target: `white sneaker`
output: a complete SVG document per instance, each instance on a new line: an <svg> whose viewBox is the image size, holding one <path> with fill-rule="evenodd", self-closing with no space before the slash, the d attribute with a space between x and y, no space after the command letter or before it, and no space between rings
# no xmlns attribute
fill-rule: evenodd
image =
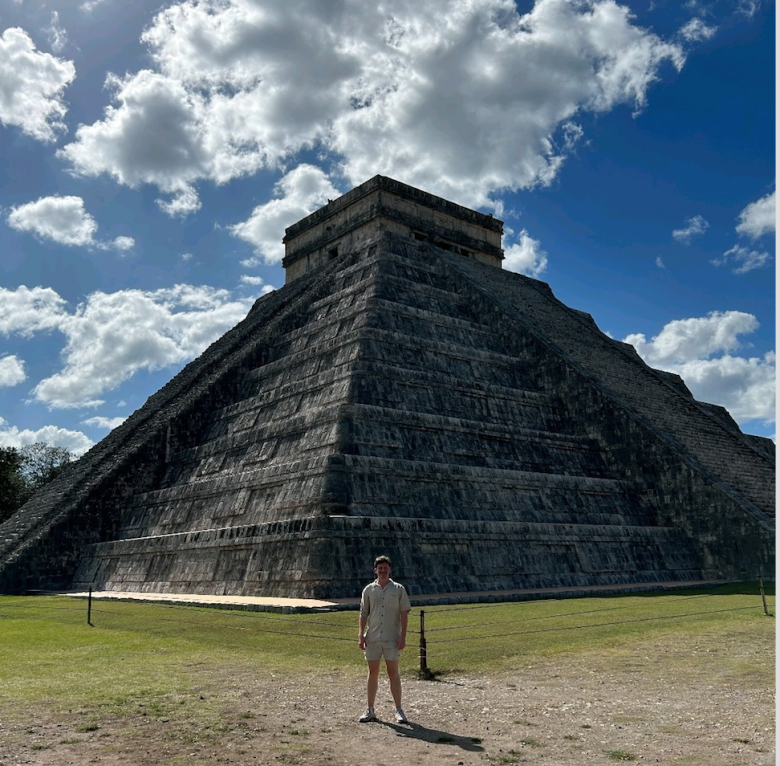
<svg viewBox="0 0 780 766"><path fill-rule="evenodd" d="M398 708L395 713L395 719L397 723L402 724L407 724L408 721L402 709Z"/></svg>
<svg viewBox="0 0 780 766"><path fill-rule="evenodd" d="M376 721L377 719L373 708L367 707L364 713L359 717L358 721L361 723Z"/></svg>

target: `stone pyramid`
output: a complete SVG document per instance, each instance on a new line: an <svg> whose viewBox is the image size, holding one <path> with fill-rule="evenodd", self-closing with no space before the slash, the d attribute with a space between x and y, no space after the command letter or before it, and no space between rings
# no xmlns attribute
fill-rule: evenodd
<svg viewBox="0 0 780 766"><path fill-rule="evenodd" d="M590 316L558 302L546 283L501 270L502 222L379 175L289 228L285 236L287 285L257 301L250 314L0 528L0 590L10 593L32 588L94 588L127 591L327 597L355 596L370 575L374 555L391 554L395 571L412 594L753 577L774 571L774 443L742 432L724 409L695 400L679 377L649 368L633 349L601 333Z"/></svg>

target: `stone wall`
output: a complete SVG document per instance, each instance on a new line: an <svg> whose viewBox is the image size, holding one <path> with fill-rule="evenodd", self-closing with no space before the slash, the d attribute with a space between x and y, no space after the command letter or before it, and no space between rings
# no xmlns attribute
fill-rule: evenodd
<svg viewBox="0 0 780 766"><path fill-rule="evenodd" d="M377 176L303 219L286 230L284 267L288 284L313 269L318 269L341 252L355 252L381 231L432 242L443 248L477 260L482 263L500 268L503 255L501 244L504 222L385 177Z"/></svg>

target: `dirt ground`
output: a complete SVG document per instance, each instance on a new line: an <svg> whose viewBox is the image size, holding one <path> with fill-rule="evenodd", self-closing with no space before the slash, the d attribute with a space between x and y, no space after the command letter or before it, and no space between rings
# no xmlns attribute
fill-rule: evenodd
<svg viewBox="0 0 780 766"><path fill-rule="evenodd" d="M774 656L736 636L726 643L715 640L684 648L658 640L637 650L617 650L588 657L566 657L478 677L455 671L436 682L404 678L404 705L411 725L395 725L386 678L382 682L376 708L381 722L360 725L355 720L363 710L364 680L360 675L339 673L282 678L258 668L216 678L209 670L197 670L197 689L174 699L134 701L124 710L82 709L54 716L41 705L33 720L0 720L0 764L92 764L146 766L154 764L321 764L325 766L382 766L426 764L444 766L504 764L587 765L635 761L670 766L768 766L775 763Z"/></svg>

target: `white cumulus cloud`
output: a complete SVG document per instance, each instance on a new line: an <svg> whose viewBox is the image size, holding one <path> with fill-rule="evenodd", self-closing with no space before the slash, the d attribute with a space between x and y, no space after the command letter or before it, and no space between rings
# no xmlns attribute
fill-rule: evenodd
<svg viewBox="0 0 780 766"><path fill-rule="evenodd" d="M255 208L248 220L231 227L231 232L236 236L252 244L267 262L280 262L284 255L284 246L281 241L286 228L328 202L328 199L340 196L340 192L334 187L323 171L312 165L302 164L285 175L275 186L276 198ZM254 265L249 261L241 262L249 266Z"/></svg>
<svg viewBox="0 0 780 766"><path fill-rule="evenodd" d="M0 358L0 387L11 387L17 385L25 380L27 376L25 372L23 360L14 355L8 355Z"/></svg>
<svg viewBox="0 0 780 766"><path fill-rule="evenodd" d="M122 424L128 418L122 416L113 418L109 418L101 416L95 416L82 421L86 425L102 429L112 430Z"/></svg>
<svg viewBox="0 0 780 766"><path fill-rule="evenodd" d="M77 456L81 456L93 446L94 442L81 432L50 425L37 429L21 429L10 425L0 416L0 446L19 448L39 442L44 442L52 446L64 448L72 452Z"/></svg>
<svg viewBox="0 0 780 766"><path fill-rule="evenodd" d="M36 201L12 208L7 220L8 224L16 230L35 234L45 239L49 239L64 245L75 246L89 246L93 244L93 239L98 227L93 217L86 212L83 201L79 196L51 196L41 198Z"/></svg>
<svg viewBox="0 0 780 766"><path fill-rule="evenodd" d="M776 193L772 192L745 207L740 214L736 230L739 235L746 236L753 240L775 232L776 202ZM771 254L765 250L751 248L736 244L721 256L710 261L714 266L732 266L733 273L740 275L763 267L771 262L772 258Z"/></svg>
<svg viewBox="0 0 780 766"><path fill-rule="evenodd" d="M739 216L739 223L736 228L738 233L754 239L774 232L776 224L776 192L773 192L746 206Z"/></svg>
<svg viewBox="0 0 780 766"><path fill-rule="evenodd" d="M98 226L95 220L85 209L83 199L75 196L50 196L41 198L36 201L13 207L7 218L8 225L19 231L33 234L43 239L47 239L66 246L96 247L100 249L112 248L121 251L127 251L135 245L133 238L125 236L118 237L112 242L103 242L95 239Z"/></svg>
<svg viewBox="0 0 780 766"><path fill-rule="evenodd" d="M736 274L743 274L766 265L771 259L770 254L766 251L762 251L752 250L740 245L736 245L727 251L721 257L711 260L712 265L721 266L731 265L735 267L731 270Z"/></svg>
<svg viewBox="0 0 780 766"><path fill-rule="evenodd" d="M261 277L248 275L242 275L240 279L241 283L244 284L254 286L258 286L262 285L264 281Z"/></svg>
<svg viewBox="0 0 780 766"><path fill-rule="evenodd" d="M0 287L0 334L8 335L15 334L30 338L34 333L57 329L67 315L66 302L51 288L36 287L31 289L23 286L13 290Z"/></svg>
<svg viewBox="0 0 780 766"><path fill-rule="evenodd" d="M126 236L120 236L115 238L111 244L114 249L121 252L125 252L131 250L135 246L135 242L134 238Z"/></svg>
<svg viewBox="0 0 780 766"><path fill-rule="evenodd" d="M154 68L108 79L114 98L101 120L82 126L61 154L77 173L92 176L104 173L129 186L151 184L170 197L159 204L170 215L183 215L198 209L197 183L204 180L220 183L267 168L282 169L297 152L315 147L354 185L380 172L470 206L490 205L490 193L550 183L583 133L576 116L608 111L622 104L641 110L662 66L682 67L685 50L636 25L629 11L612 0L538 0L528 14L520 14L512 0L447 0L434 4L400 0L389 5L350 0L315 2L260 0L183 0L160 11L143 34Z"/></svg>
<svg viewBox="0 0 780 766"><path fill-rule="evenodd" d="M276 288L269 284L265 284L263 279L261 277L249 275L242 275L240 278L240 284L255 287L260 287L260 295L262 296L274 291Z"/></svg>
<svg viewBox="0 0 780 766"><path fill-rule="evenodd" d="M23 132L38 140L45 142L54 141L57 133L65 130L63 118L67 110L61 94L75 77L75 68L72 62L61 60L50 54L38 51L26 31L20 28L8 28L0 37L0 123L21 127Z"/></svg>
<svg viewBox="0 0 780 766"><path fill-rule="evenodd" d="M709 228L709 224L700 214L686 219L684 228L673 230L672 235L674 239L684 244L688 245L693 237L704 233Z"/></svg>
<svg viewBox="0 0 780 766"><path fill-rule="evenodd" d="M125 290L110 294L101 292L93 293L72 311L54 291L42 288L10 290L0 288L0 333L29 335L45 330L56 330L65 336L61 370L39 382L33 390L34 398L52 408L93 407L103 403L102 396L142 370L150 371L189 361L243 318L252 304L252 298L233 299L228 291L188 285L177 285L171 288L152 291Z"/></svg>
<svg viewBox="0 0 780 766"><path fill-rule="evenodd" d="M539 276L547 267L547 253L541 249L541 242L531 237L524 228L519 234L517 242L504 248L504 254L505 258L502 265L504 269L534 277Z"/></svg>
<svg viewBox="0 0 780 766"><path fill-rule="evenodd" d="M203 98L196 93L187 91L183 84L154 72L145 70L122 79L112 76L108 82L119 105L106 107L104 119L91 126L80 125L76 133L76 141L63 148L58 155L70 161L77 172L88 177L108 173L121 183L131 187L144 183L154 184L164 192L174 194L174 200L162 206L171 214L187 213L197 209L200 204L190 184L199 177L208 176L212 158L207 141Z"/></svg>
<svg viewBox="0 0 780 766"><path fill-rule="evenodd" d="M54 11L52 14L50 26L47 30L49 42L54 53L60 53L68 43L68 38L67 33L60 25L58 12Z"/></svg>
<svg viewBox="0 0 780 766"><path fill-rule="evenodd" d="M183 217L200 209L201 205L198 195L194 188L184 183L181 188L175 189L174 196L171 200L157 199L156 201L159 207L166 213L172 217L180 216Z"/></svg>
<svg viewBox="0 0 780 766"><path fill-rule="evenodd" d="M82 12L89 14L96 8L106 2L106 0L88 0L82 3L79 7Z"/></svg>
<svg viewBox="0 0 780 766"><path fill-rule="evenodd" d="M761 4L761 0L739 0L737 8L738 12L743 14L750 18L754 16Z"/></svg>
<svg viewBox="0 0 780 766"><path fill-rule="evenodd" d="M659 334L648 341L644 334L631 334L623 340L633 345L650 366L679 374L697 399L724 406L740 424L752 421L775 422L775 351L758 356L744 356L736 353L744 346L740 336L748 335L758 329L758 322L753 315L737 311L712 312L706 316L673 321L664 326Z"/></svg>
<svg viewBox="0 0 780 766"><path fill-rule="evenodd" d="M680 35L688 42L697 42L709 39L713 37L717 31L717 28L706 24L701 18L693 18L683 26L680 31Z"/></svg>
<svg viewBox="0 0 780 766"><path fill-rule="evenodd" d="M726 355L716 359L691 360L674 371L682 376L690 389L699 400L719 404L725 407L739 424L755 421L770 424L775 422L775 403L776 359L775 352L768 352L762 356L747 357Z"/></svg>

